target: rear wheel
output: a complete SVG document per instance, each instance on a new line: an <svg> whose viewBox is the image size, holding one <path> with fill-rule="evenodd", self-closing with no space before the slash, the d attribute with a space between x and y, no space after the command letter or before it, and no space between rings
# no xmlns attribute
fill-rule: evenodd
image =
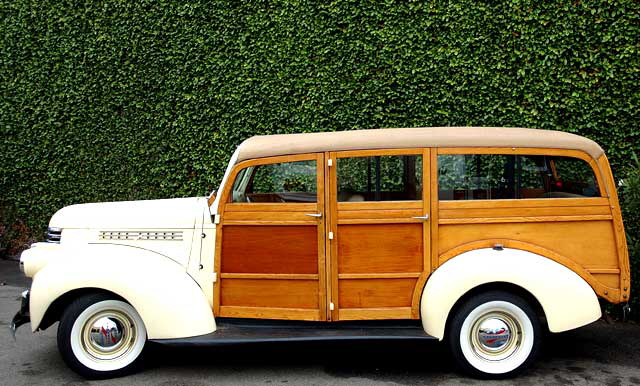
<svg viewBox="0 0 640 386"><path fill-rule="evenodd" d="M73 370L84 377L92 379L117 377L131 373L138 367L147 338L146 329L142 320L137 312L130 304L106 294L90 294L77 299L67 307L62 316L59 324L57 338L59 350L66 364Z"/></svg>
<svg viewBox="0 0 640 386"><path fill-rule="evenodd" d="M470 375L481 378L503 378L516 375L528 367L535 359L540 349L541 335L540 323L533 309L526 301L519 297L506 292L498 291L492 291L474 296L466 301L458 310L451 321L448 338L452 354L457 363L462 370Z"/></svg>

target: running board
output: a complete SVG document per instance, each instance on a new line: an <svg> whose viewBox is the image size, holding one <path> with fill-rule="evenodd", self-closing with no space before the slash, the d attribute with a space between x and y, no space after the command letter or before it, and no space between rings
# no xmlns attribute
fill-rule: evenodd
<svg viewBox="0 0 640 386"><path fill-rule="evenodd" d="M435 338L426 334L419 322L411 321L369 321L347 322L307 322L221 318L216 318L217 330L209 334L186 338L149 340L164 345L187 347L229 345L248 343L330 341L361 340L431 340Z"/></svg>

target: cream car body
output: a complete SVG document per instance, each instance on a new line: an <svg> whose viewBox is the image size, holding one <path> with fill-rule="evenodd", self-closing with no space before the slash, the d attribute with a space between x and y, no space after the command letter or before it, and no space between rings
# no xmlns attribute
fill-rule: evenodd
<svg viewBox="0 0 640 386"><path fill-rule="evenodd" d="M215 323L211 311L213 274L212 258L202 260L201 256L212 256L213 252L202 240L215 238L215 231L209 215L206 198L175 199L74 205L58 211L51 219L50 227L62 229L61 244L37 243L23 253L21 260L26 274L34 279L30 297L31 328L36 331L50 306L63 295L79 289L96 288L111 292L123 298L137 309L146 326L149 339L167 339L206 334L215 331Z"/></svg>

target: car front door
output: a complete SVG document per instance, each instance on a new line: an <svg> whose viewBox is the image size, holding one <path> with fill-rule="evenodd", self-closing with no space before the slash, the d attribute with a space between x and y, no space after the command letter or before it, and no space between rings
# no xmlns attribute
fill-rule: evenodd
<svg viewBox="0 0 640 386"><path fill-rule="evenodd" d="M326 320L327 299L326 294L324 162L324 154L302 155L274 157L245 161L236 166L229 179L234 185L225 189L221 198L221 222L217 228L216 271L219 275L214 292L214 312L216 316L244 318L307 320Z"/></svg>

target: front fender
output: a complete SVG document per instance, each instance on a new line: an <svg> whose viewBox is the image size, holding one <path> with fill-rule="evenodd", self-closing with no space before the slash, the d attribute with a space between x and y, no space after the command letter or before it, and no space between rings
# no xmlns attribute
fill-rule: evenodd
<svg viewBox="0 0 640 386"><path fill-rule="evenodd" d="M596 294L586 281L570 269L548 258L526 251L506 248L500 251L487 248L466 252L447 261L431 275L424 288L421 300L422 323L426 333L441 340L444 338L447 319L455 303L470 290L484 284L501 282L514 284L526 290L536 298L544 310L550 332L560 332L583 326L600 318L601 312Z"/></svg>
<svg viewBox="0 0 640 386"><path fill-rule="evenodd" d="M29 250L31 255L50 253L42 258L48 260L46 265L34 275L30 295L30 310L32 330L36 331L49 307L56 299L72 290L84 288L98 288L113 292L126 300L137 310L145 324L149 339L162 339L181 338L207 334L215 331L216 327L211 307L199 286L186 272L185 268L170 259L156 253L139 248L117 245L91 245L68 247L62 246L54 253L46 248Z"/></svg>

